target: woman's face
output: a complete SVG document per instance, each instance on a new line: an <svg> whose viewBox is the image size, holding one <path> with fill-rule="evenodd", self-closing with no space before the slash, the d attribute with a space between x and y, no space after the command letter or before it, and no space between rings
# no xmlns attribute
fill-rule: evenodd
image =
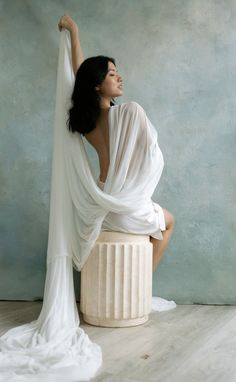
<svg viewBox="0 0 236 382"><path fill-rule="evenodd" d="M121 96L123 93L122 78L121 76L116 69L115 65L111 62L108 62L108 71L106 76L102 83L98 85L99 93L102 97L109 97L111 98Z"/></svg>

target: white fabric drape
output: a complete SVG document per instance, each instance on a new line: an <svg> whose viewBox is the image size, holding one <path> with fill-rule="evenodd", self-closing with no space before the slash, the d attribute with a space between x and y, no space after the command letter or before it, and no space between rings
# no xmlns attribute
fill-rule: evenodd
<svg viewBox="0 0 236 382"><path fill-rule="evenodd" d="M0 380L21 381L33 381L42 380L51 382L55 380L70 381L85 381L93 377L103 362L101 348L90 340L86 334L79 326L80 322L75 299L73 283L73 267L77 270L81 270L87 259L101 229L113 229L140 234L149 234L162 240L161 230L165 230L163 211L160 206L152 201L151 197L159 181L164 165L163 157L157 142L157 133L140 105L134 102L114 106L109 109L109 133L110 165L106 181L102 191L98 186L90 167L82 135L70 133L66 127L67 112L70 106L70 99L74 83L74 75L72 70L70 37L67 31L62 31L60 37L55 116L50 206L49 233L47 255L47 269L43 305L38 319L27 324L11 329L0 338Z"/></svg>
<svg viewBox="0 0 236 382"><path fill-rule="evenodd" d="M0 381L22 382L29 381L60 382L86 381L91 379L102 364L102 352L100 346L91 342L84 330L79 327L80 322L74 292L72 259L71 232L69 226L73 211L73 206L67 182L65 155L67 150L70 150L68 138L69 133L65 128L66 114L74 80L70 57L70 40L68 35L65 31L61 33L59 53L54 131L53 159L51 185L49 232L47 259L47 269L42 310L37 320L28 323L9 330L0 339Z"/></svg>
<svg viewBox="0 0 236 382"><path fill-rule="evenodd" d="M51 193L48 255L47 260L49 264L54 257L65 256L72 257L73 265L77 270L81 270L100 232L103 221L108 213L124 215L132 221L132 233L151 233L159 230L158 238L162 239L157 211L163 215L162 208L152 201L151 197L161 176L164 164L163 157L157 141L157 132L150 122L141 106L134 102L114 106L109 109L109 131L110 165L103 193L97 185L92 173L82 136L70 133L66 127L67 112L70 105L70 98L74 83L74 76L71 61L71 52L70 37L66 30L61 35L59 58L56 109L53 166Z"/></svg>

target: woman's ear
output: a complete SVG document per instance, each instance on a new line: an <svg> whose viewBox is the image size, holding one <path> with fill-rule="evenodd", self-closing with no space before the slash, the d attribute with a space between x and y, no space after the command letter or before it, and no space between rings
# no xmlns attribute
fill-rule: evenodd
<svg viewBox="0 0 236 382"><path fill-rule="evenodd" d="M98 88L96 85L95 90L99 91L100 90L99 87Z"/></svg>

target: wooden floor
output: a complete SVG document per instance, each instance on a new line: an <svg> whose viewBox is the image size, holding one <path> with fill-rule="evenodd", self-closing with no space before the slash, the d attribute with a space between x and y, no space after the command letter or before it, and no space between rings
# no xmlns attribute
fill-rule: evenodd
<svg viewBox="0 0 236 382"><path fill-rule="evenodd" d="M98 382L208 382L236 382L236 306L182 305L178 305L176 309L165 312L154 312L150 314L148 322L140 326L120 329L94 327L84 323L80 313L81 325L92 341L100 345L103 351L103 364L93 381ZM0 301L0 334L4 333L7 329L36 319L41 309L41 302L14 302Z"/></svg>

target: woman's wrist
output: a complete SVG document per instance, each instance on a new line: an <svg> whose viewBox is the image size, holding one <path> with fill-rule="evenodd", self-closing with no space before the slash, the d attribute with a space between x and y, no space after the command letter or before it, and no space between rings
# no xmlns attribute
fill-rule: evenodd
<svg viewBox="0 0 236 382"><path fill-rule="evenodd" d="M73 24L70 29L71 36L72 35L79 35L79 30L77 25L75 24Z"/></svg>

